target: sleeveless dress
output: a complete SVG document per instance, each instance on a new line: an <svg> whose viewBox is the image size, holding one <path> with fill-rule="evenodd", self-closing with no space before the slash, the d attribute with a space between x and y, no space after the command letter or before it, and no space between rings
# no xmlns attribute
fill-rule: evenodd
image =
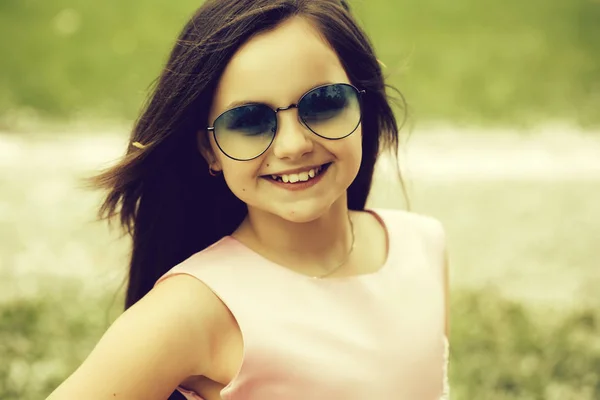
<svg viewBox="0 0 600 400"><path fill-rule="evenodd" d="M227 236L168 271L156 283L176 274L188 274L200 280L211 289L229 309L239 325L244 345L242 365L233 380L221 390L223 400L345 400L386 399L431 400L448 399L447 375L448 343L444 333L443 255L432 257L430 251L443 252L443 229L435 219L399 210L370 210L386 228L388 237L388 258L380 270L369 274L318 279L300 274L267 260L232 237ZM203 400L196 392L177 387L187 400ZM427 226L430 234L405 234L416 226ZM399 245L399 239L413 241Z"/></svg>

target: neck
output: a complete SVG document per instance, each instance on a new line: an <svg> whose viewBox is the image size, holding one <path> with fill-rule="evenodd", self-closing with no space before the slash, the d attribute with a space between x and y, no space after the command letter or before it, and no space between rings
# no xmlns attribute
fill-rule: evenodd
<svg viewBox="0 0 600 400"><path fill-rule="evenodd" d="M241 240L276 263L311 274L326 273L337 266L346 259L352 244L352 236L345 196L336 202L325 212L317 218L308 222L292 222L276 215L252 208L249 208L247 217L233 236Z"/></svg>

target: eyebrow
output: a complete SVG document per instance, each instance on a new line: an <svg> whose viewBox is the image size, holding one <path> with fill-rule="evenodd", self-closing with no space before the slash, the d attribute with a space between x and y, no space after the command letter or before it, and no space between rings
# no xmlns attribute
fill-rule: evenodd
<svg viewBox="0 0 600 400"><path fill-rule="evenodd" d="M263 104L267 105L273 109L281 106L276 106L273 104L268 102L252 100L238 100L230 103L223 110L229 110L241 106L252 104ZM310 88L300 95L297 100L299 100L305 94L318 87L326 85L334 84L334 82L324 82L316 85ZM284 105L280 107L285 107L289 105Z"/></svg>
<svg viewBox="0 0 600 400"><path fill-rule="evenodd" d="M232 102L229 104L223 109L228 110L229 110L240 106L252 104L266 104L270 106L272 106L273 105L264 102L247 100L242 100L240 101L236 101Z"/></svg>

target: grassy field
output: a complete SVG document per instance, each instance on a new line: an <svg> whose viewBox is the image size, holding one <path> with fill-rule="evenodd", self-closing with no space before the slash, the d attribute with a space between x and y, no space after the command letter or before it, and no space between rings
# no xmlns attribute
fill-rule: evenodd
<svg viewBox="0 0 600 400"><path fill-rule="evenodd" d="M567 120L584 125L599 125L600 116L596 108L600 101L600 3L594 0L508 0L501 2L474 0L445 1L441 0L356 0L351 2L358 16L371 36L391 82L405 93L414 115L417 119L472 124L535 125L541 121ZM0 36L11 39L0 41L0 97L1 123L8 128L29 124L37 118L83 118L88 116L132 119L136 115L147 88L158 73L179 30L200 1L184 0L173 2L144 1L140 0L92 2L81 0L30 1L4 0L0 3Z"/></svg>
<svg viewBox="0 0 600 400"><path fill-rule="evenodd" d="M587 400L600 399L600 309L597 243L600 238L600 174L596 163L589 166L592 175L552 175L545 179L529 177L526 155L520 158L507 149L521 147L522 139L506 137L489 142L489 159L496 157L521 165L522 178L476 173L483 166L461 155L470 148L482 151L464 135L458 135L443 146L447 159L438 158L437 175L416 168L408 181L414 210L439 217L447 228L451 261L452 303L452 348L450 378L454 399L524 400L528 399ZM0 135L0 224L0 397L4 400L30 400L43 398L79 365L120 310L122 298L121 284L126 268L127 243L92 218L100 195L78 189L78 179L120 154L123 138L114 134L88 135L24 137ZM390 186L385 173L379 173L371 206L402 207L398 187ZM406 152L415 156L411 165L434 163L438 140L413 141ZM596 140L580 147L579 157L572 148L571 161L584 158L587 151L600 143ZM533 141L539 152L552 148L541 136ZM472 175L457 175L449 167L461 163ZM501 141L514 144L494 157ZM558 159L556 155L547 160L550 166Z"/></svg>

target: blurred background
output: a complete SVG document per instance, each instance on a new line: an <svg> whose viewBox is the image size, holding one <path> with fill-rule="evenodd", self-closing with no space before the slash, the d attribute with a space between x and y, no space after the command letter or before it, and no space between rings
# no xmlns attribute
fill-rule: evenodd
<svg viewBox="0 0 600 400"><path fill-rule="evenodd" d="M349 2L374 43L389 82L401 90L410 105L409 121L403 131L401 161L413 210L438 217L447 228L451 266L452 319L450 379L453 399L600 399L600 36L600 2L596 0L455 0L357 0ZM129 243L118 231L94 220L102 194L81 188L81 179L110 164L124 152L129 130L178 33L200 1L166 1L0 0L0 229L0 399L43 399L80 364L121 309ZM392 165L385 159L379 165L370 206L405 208L400 186L392 183Z"/></svg>

